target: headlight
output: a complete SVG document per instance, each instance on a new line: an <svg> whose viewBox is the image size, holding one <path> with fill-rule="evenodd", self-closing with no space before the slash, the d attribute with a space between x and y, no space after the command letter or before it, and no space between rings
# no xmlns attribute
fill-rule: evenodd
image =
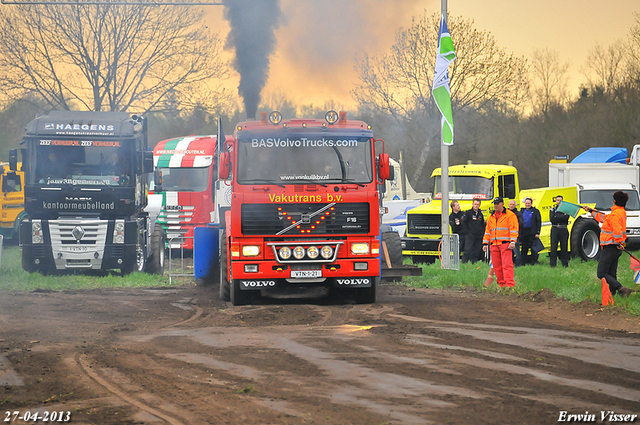
<svg viewBox="0 0 640 425"><path fill-rule="evenodd" d="M291 257L292 253L292 250L288 247L284 246L279 249L279 255L282 260L287 260Z"/></svg>
<svg viewBox="0 0 640 425"><path fill-rule="evenodd" d="M334 250L333 249L331 246L327 245L326 245L324 246L323 246L320 252L322 257L325 259L330 259L333 255Z"/></svg>
<svg viewBox="0 0 640 425"><path fill-rule="evenodd" d="M125 226L124 222L120 221L119 221L115 223L113 234L113 242L117 244L123 244L125 240L124 235L125 230Z"/></svg>
<svg viewBox="0 0 640 425"><path fill-rule="evenodd" d="M242 247L242 255L245 257L254 257L259 255L260 253L260 248L259 246L251 245L246 245Z"/></svg>
<svg viewBox="0 0 640 425"><path fill-rule="evenodd" d="M32 222L32 243L36 244L40 244L44 242L43 237L42 227L40 222Z"/></svg>
<svg viewBox="0 0 640 425"><path fill-rule="evenodd" d="M299 260L303 258L304 258L306 252L304 248L301 246L296 246L293 250L293 257Z"/></svg>
<svg viewBox="0 0 640 425"><path fill-rule="evenodd" d="M369 244L367 243L353 243L351 246L351 251L353 254L360 255L364 255L369 254Z"/></svg>
<svg viewBox="0 0 640 425"><path fill-rule="evenodd" d="M319 249L315 246L310 246L307 250L307 255L310 259L314 259L318 257L319 253Z"/></svg>

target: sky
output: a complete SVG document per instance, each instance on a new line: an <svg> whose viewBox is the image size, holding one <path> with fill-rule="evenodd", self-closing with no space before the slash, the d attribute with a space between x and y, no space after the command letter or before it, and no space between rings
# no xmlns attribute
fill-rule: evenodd
<svg viewBox="0 0 640 425"><path fill-rule="evenodd" d="M441 11L441 0L281 0L282 15L276 33L276 47L270 58L269 74L262 96L284 97L300 104L322 106L329 102L348 108L353 107L354 101L350 92L358 82L354 66L366 53L371 56L387 53L394 42L398 29L410 27L412 18L424 14L430 16ZM448 14L474 20L475 29L491 32L500 47L510 53L530 59L534 50L546 48L557 51L562 62L569 62L569 87L572 94L577 93L579 84L586 80L580 73L589 52L598 42L604 48L626 37L635 21L634 13L640 13L640 0L540 0L532 1L510 0L448 0ZM224 18L223 7L211 6L207 10L207 23L224 40L231 29ZM236 92L239 82L239 77L236 72L225 85Z"/></svg>

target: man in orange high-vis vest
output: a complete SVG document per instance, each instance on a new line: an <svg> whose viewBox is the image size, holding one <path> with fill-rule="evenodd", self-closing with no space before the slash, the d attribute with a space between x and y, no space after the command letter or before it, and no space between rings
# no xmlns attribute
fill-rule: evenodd
<svg viewBox="0 0 640 425"><path fill-rule="evenodd" d="M592 213L595 220L602 223L600 234L601 253L598 262L597 273L598 279L604 278L608 284L612 295L619 293L622 297L626 297L634 291L621 285L617 278L617 273L618 261L624 249L624 244L626 240L626 221L627 219L625 207L629 197L627 193L620 191L616 191L613 195L614 204L611 209L611 214L605 214L584 205L583 209Z"/></svg>
<svg viewBox="0 0 640 425"><path fill-rule="evenodd" d="M515 287L512 251L515 248L518 237L519 224L517 216L511 211L504 208L504 202L502 197L496 197L494 200L494 211L487 220L483 242L483 249L485 253L489 246L492 261L497 281L500 287Z"/></svg>

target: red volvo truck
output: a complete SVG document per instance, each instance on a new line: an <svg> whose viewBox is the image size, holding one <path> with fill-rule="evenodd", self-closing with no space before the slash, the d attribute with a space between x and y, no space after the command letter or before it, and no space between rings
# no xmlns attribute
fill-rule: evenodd
<svg viewBox="0 0 640 425"><path fill-rule="evenodd" d="M380 188L390 176L389 156L384 151L384 142L374 140L371 126L361 121L347 120L345 112L328 111L324 119L282 119L280 112L262 113L259 120L241 122L235 126L233 138L221 146L217 202L218 206L219 244L217 267L220 283L220 297L236 305L247 304L263 289L280 289L290 286L325 286L360 303L374 303L381 274Z"/></svg>

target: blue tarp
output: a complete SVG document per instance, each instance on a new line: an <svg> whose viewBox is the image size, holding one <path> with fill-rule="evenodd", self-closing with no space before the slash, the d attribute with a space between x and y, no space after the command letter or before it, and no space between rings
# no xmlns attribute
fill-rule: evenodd
<svg viewBox="0 0 640 425"><path fill-rule="evenodd" d="M621 163L625 164L627 159L627 148L611 147L597 147L595 148L591 148L579 155L573 160L570 162L575 163Z"/></svg>

